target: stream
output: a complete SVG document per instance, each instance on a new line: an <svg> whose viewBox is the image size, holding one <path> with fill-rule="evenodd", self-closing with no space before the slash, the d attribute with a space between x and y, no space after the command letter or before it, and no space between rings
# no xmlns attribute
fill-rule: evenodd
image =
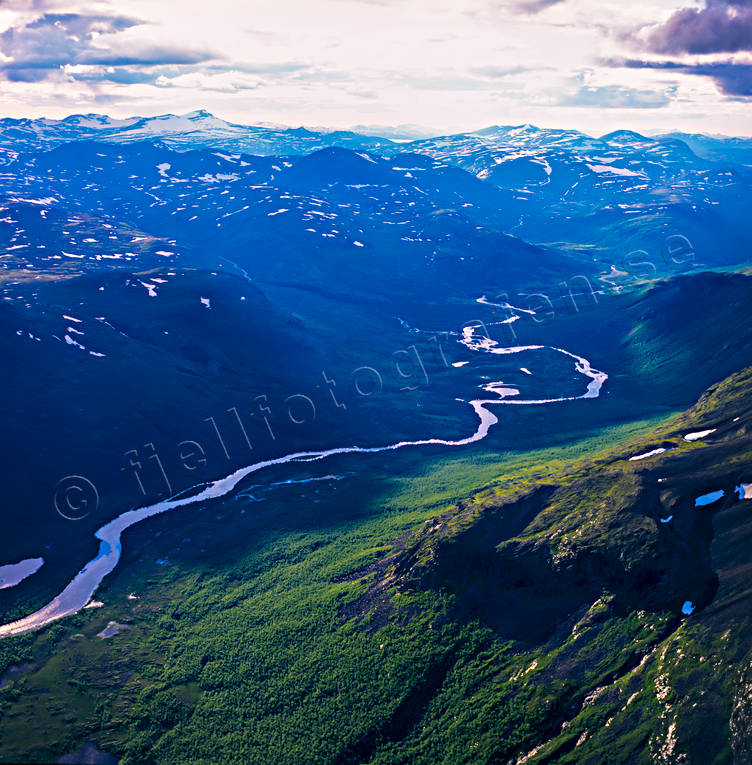
<svg viewBox="0 0 752 765"><path fill-rule="evenodd" d="M349 454L371 454L421 446L461 447L481 441L498 421L497 416L489 410L489 406L509 404L520 405L536 405L575 400L597 398L608 375L592 368L588 360L566 350L542 345L503 347L486 336L476 337L476 327L466 327L459 342L470 350L503 355L545 350L558 352L574 360L576 372L589 379L585 393L577 396L530 400L517 398L519 390L503 386L500 381L481 385L482 390L497 397L472 400L468 402L479 419L478 427L470 436L457 440L434 438L412 441L403 441L383 446L370 447L350 446L318 451L304 451L254 463L210 483L200 492L181 498L174 498L139 508L126 511L97 530L94 536L101 542L97 556L85 565L59 594L42 608L20 619L0 626L0 638L21 634L42 627L82 609L91 599L101 582L119 563L121 552L121 535L125 530L150 517L183 507L228 495L249 475L269 467L290 463L320 461L336 455Z"/></svg>

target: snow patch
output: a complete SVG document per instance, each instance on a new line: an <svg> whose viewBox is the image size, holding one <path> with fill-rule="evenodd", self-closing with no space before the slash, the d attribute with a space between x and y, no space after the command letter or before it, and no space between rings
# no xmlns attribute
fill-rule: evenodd
<svg viewBox="0 0 752 765"><path fill-rule="evenodd" d="M636 461L648 458L652 456L658 455L664 453L668 449L661 447L648 452L636 455L629 458L629 461Z"/></svg>
<svg viewBox="0 0 752 765"><path fill-rule="evenodd" d="M745 484L743 483L735 488L735 492L736 492L740 500L747 500L752 499L752 484L749 483Z"/></svg>
<svg viewBox="0 0 752 765"><path fill-rule="evenodd" d="M711 434L717 431L715 428L711 429L689 433L684 436L684 440L690 442L702 439Z"/></svg>
<svg viewBox="0 0 752 765"><path fill-rule="evenodd" d="M599 174L611 174L621 176L629 176L644 177L643 174L624 168L613 167L609 165L595 164L587 164L587 167L592 171Z"/></svg>
<svg viewBox="0 0 752 765"><path fill-rule="evenodd" d="M703 495L695 499L695 507L705 506L712 504L720 499L725 495L725 491L722 489L713 491Z"/></svg>

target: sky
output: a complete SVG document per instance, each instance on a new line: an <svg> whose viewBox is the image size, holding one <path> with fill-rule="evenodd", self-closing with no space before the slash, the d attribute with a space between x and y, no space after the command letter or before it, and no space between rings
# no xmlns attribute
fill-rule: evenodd
<svg viewBox="0 0 752 765"><path fill-rule="evenodd" d="M115 117L186 112L202 108L233 122L338 127L404 125L427 132L448 133L496 124L573 128L596 135L620 128L644 131L676 130L743 135L752 135L752 0L599 0L291 0L239 2L235 0L95 0L88 2L57 0L0 0L0 117L62 117L74 113L106 113Z"/></svg>

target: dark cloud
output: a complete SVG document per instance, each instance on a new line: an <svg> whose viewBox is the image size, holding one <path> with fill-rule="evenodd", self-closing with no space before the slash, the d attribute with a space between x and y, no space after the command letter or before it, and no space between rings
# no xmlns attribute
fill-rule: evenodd
<svg viewBox="0 0 752 765"><path fill-rule="evenodd" d="M608 62L614 65L630 68L665 70L711 78L722 93L731 97L744 98L752 97L752 64L738 63L732 61L716 62L704 62L687 63L675 61L661 61L628 60L619 62Z"/></svg>
<svg viewBox="0 0 752 765"><path fill-rule="evenodd" d="M557 105L562 106L575 106L609 108L624 108L637 109L660 108L669 104L671 100L669 93L662 91L640 90L614 85L594 87L583 86L573 95L562 98Z"/></svg>
<svg viewBox="0 0 752 765"><path fill-rule="evenodd" d="M0 65L0 71L11 81L33 82L43 80L57 73L61 67L68 65L82 65L111 67L177 65L195 64L213 58L211 53L168 46L138 45L131 41L127 43L117 40L117 34L146 22L127 16L90 15L73 13L45 13L27 24L10 28L0 35L0 51L11 60ZM99 79L107 79L105 71Z"/></svg>
<svg viewBox="0 0 752 765"><path fill-rule="evenodd" d="M652 32L648 38L649 49L657 53L672 54L688 53L693 54L731 53L743 51L752 51L752 2L748 0L706 0L706 6L702 8L686 8L676 11L667 21Z"/></svg>
<svg viewBox="0 0 752 765"><path fill-rule="evenodd" d="M649 30L648 34L639 36L642 46L652 53L669 54L680 59L610 61L605 63L612 66L674 71L679 73L711 78L720 92L732 98L752 98L752 65L731 59L710 61L697 58L693 61L682 58L688 55L701 56L712 54L731 54L743 52L752 52L752 0L705 0L705 7L683 8L673 13L666 22ZM637 39L638 35L632 35L633 41Z"/></svg>
<svg viewBox="0 0 752 765"><path fill-rule="evenodd" d="M88 53L80 57L76 63L111 66L141 66L182 65L197 64L208 60L213 57L211 53L205 51L189 50L176 47L158 46L140 46L131 52L123 51Z"/></svg>
<svg viewBox="0 0 752 765"><path fill-rule="evenodd" d="M533 14L539 13L547 8L564 2L564 0L517 0L513 4L514 9L522 13Z"/></svg>
<svg viewBox="0 0 752 765"><path fill-rule="evenodd" d="M123 16L86 16L78 14L60 14L46 13L23 26L10 28L0 35L0 50L4 55L12 58L14 63L32 68L41 68L47 66L58 66L62 63L77 63L81 56L99 50L93 46L93 41L101 34L111 34L140 24L138 20Z"/></svg>

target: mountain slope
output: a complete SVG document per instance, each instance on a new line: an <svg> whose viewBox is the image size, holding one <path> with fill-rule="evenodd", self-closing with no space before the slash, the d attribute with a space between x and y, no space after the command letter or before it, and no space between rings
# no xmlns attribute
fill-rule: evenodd
<svg viewBox="0 0 752 765"><path fill-rule="evenodd" d="M752 374L748 369L711 388L690 411L628 440L614 433L586 456L576 457L570 448L497 461L495 481L448 508L424 496L443 479L418 473L402 484L425 498L406 507L404 493L390 491L388 514L358 513L363 483L319 492L322 516L306 518L297 487L281 488L271 514L247 497L221 503L220 516L253 509L255 518L238 515L231 532L210 540L210 518L194 512L179 530L159 522L161 537L141 533L126 566L102 591L103 609L84 612L44 633L2 642L4 661L24 665L2 698L3 757L15 756L31 702L53 707L66 696L74 718L62 727L54 719L35 735L35 757L74 750L84 737L127 761L208 761L220 757L253 762L407 762L603 762L744 762L749 726L746 689L750 661L749 508L733 489L750 481ZM106 641L96 635L109 621L129 627ZM695 499L719 488L726 494L712 505L695 507ZM93 673L104 660L110 677L93 684ZM371 476L370 490L385 498L383 479ZM74 684L53 681L66 665ZM630 462L658 446L673 450ZM391 473L402 464L396 456L380 470ZM201 534L201 553L185 537ZM713 431L691 442L683 437L697 431ZM345 460L333 469L348 471L355 463ZM160 670L148 669L159 652Z"/></svg>

